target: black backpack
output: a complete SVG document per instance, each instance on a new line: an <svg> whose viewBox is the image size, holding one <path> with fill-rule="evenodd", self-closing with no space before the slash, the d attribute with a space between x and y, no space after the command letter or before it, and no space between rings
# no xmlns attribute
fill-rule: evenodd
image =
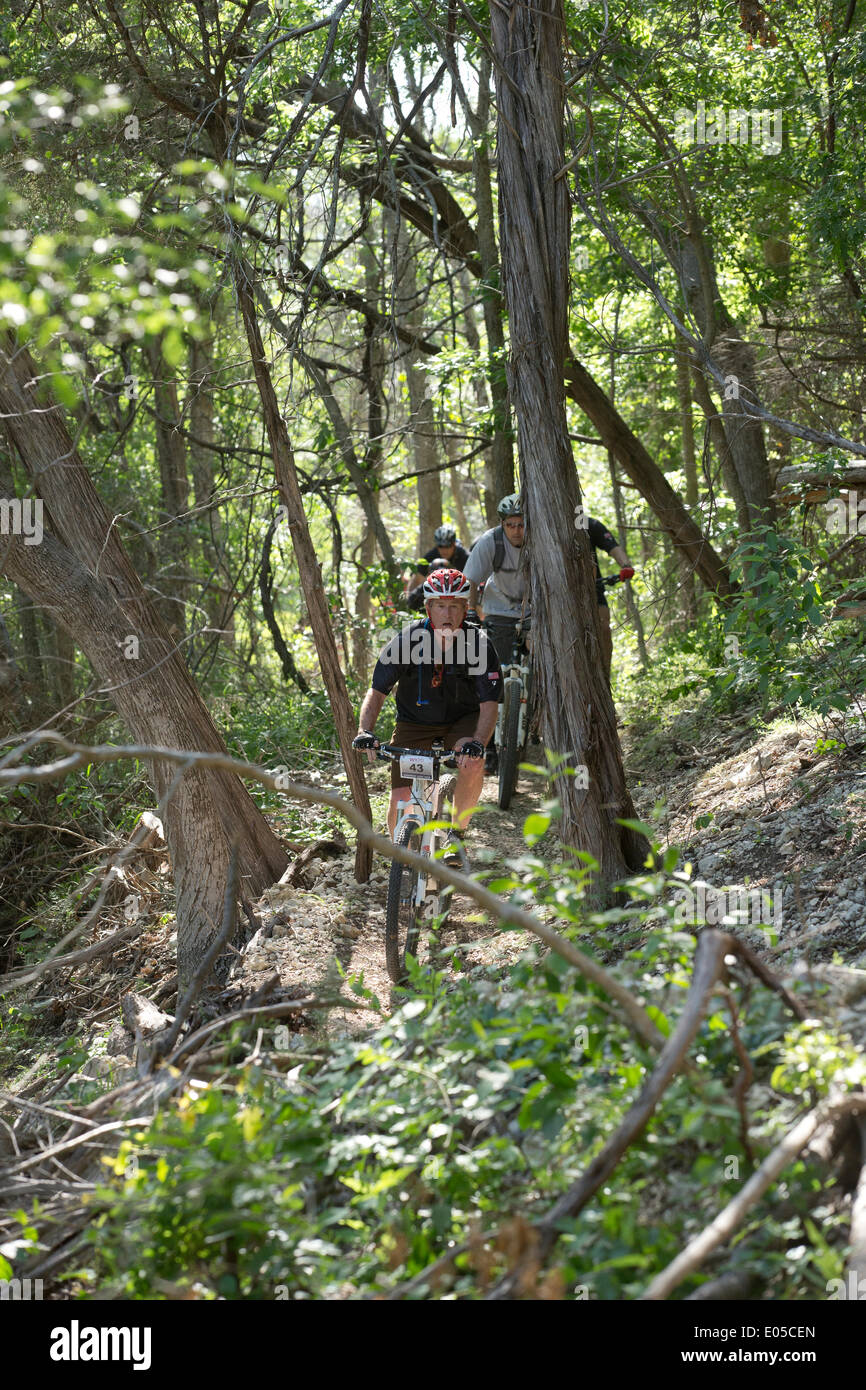
<svg viewBox="0 0 866 1390"><path fill-rule="evenodd" d="M505 552L505 544L503 527L500 523L494 530L494 547L493 570L494 574L501 570L504 564Z"/></svg>

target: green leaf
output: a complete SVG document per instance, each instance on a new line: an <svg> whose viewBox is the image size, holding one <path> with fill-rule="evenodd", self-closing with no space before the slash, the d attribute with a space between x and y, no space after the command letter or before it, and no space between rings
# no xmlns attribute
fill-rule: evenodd
<svg viewBox="0 0 866 1390"><path fill-rule="evenodd" d="M162 353L167 363L174 367L179 366L185 359L186 351L182 335L178 329L172 327L166 331L162 344Z"/></svg>
<svg viewBox="0 0 866 1390"><path fill-rule="evenodd" d="M534 841L545 834L551 823L551 816L537 813L532 813L524 820L523 832L525 839Z"/></svg>
<svg viewBox="0 0 866 1390"><path fill-rule="evenodd" d="M658 1007L654 1005L647 1005L645 1011L665 1037L670 1036L670 1024L666 1017Z"/></svg>

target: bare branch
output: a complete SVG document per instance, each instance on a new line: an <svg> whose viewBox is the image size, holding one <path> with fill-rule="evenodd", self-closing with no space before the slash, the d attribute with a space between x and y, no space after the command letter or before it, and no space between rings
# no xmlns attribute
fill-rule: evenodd
<svg viewBox="0 0 866 1390"><path fill-rule="evenodd" d="M612 997L621 1007L633 1029L647 1046L659 1051L665 1038L636 997L606 970L530 912L503 901L479 883L441 862L415 853L376 833L358 808L335 793L292 782L286 784L262 767L218 753L193 753L147 745L98 745L90 748L75 744L54 730L41 730L27 741L28 748L41 741L57 744L68 756L38 767L10 765L10 754L0 772L0 786L14 786L27 782L48 783L91 763L109 763L124 759L159 758L179 766L179 777L192 767L224 770L248 778L306 804L332 806L356 829L359 839L379 853L418 869L459 890L498 920L529 931Z"/></svg>

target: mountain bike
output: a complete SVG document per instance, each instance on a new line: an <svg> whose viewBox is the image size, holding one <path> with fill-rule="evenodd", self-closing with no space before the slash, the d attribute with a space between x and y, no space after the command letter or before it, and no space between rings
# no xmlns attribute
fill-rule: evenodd
<svg viewBox="0 0 866 1390"><path fill-rule="evenodd" d="M456 768L455 753L438 743L430 750L417 750L384 744L377 750L377 759L387 761L399 760L401 776L412 778L410 796L401 802L393 837L394 843L432 859L443 846L451 821L451 813L456 777L441 779L441 767ZM446 911L452 891L428 873L392 859L387 890L385 930L386 965L390 979L397 985L406 980L406 954L416 955L421 928ZM461 847L461 872L468 872L468 861Z"/></svg>
<svg viewBox="0 0 866 1390"><path fill-rule="evenodd" d="M524 761L533 711L533 678L532 661L526 640L530 625L530 618L523 618L515 623L510 661L502 663L503 699L500 705L494 739L498 754L498 805L503 810L509 807L516 787L519 762ZM619 573L602 578L602 583L606 588L621 582Z"/></svg>
<svg viewBox="0 0 866 1390"><path fill-rule="evenodd" d="M510 660L502 661L503 698L500 704L494 738L498 754L498 805L502 810L509 807L516 786L519 761L523 760L527 743L532 709L532 663L525 637L531 624L527 617L515 622Z"/></svg>

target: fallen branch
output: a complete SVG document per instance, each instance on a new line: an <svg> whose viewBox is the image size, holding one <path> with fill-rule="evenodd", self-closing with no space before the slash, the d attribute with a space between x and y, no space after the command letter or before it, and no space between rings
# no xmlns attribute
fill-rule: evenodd
<svg viewBox="0 0 866 1390"><path fill-rule="evenodd" d="M809 1016L807 1009L785 989L778 977L769 968L745 943L731 934L729 938L731 953L739 956L765 986L777 994L800 1022Z"/></svg>
<svg viewBox="0 0 866 1390"><path fill-rule="evenodd" d="M753 1271L746 1270L735 1272L731 1271L705 1283L688 1295L685 1301L735 1301L748 1299L758 1283L757 1275Z"/></svg>
<svg viewBox="0 0 866 1390"><path fill-rule="evenodd" d="M144 923L131 923L111 933L90 946L58 957L50 957L40 964L45 966L38 973L42 975L86 963L112 951L118 946L133 939L143 931ZM0 981L3 989L19 988L31 982L33 977L30 972L17 979L13 972ZM76 928L76 933L81 929Z"/></svg>
<svg viewBox="0 0 866 1390"><path fill-rule="evenodd" d="M88 748L73 743L52 729L35 732L16 753L21 754L41 741L55 743L69 755L55 762L36 767L11 765L11 753L0 764L0 787L31 781L40 783L54 781L89 763L106 763L126 759L158 758L179 765L178 778L193 766L228 771L242 777L253 778L265 786L307 804L332 806L355 828L360 839L382 855L414 867L455 888L497 919L532 933L615 1000L642 1041L656 1052L665 1044L664 1036L633 994L603 968L530 912L503 901L481 884L439 861L421 856L375 832L361 811L334 792L312 789L300 783L288 783L259 766L222 754L181 751L152 745L100 745ZM23 981L15 981L13 988L40 977L40 967L36 966Z"/></svg>
<svg viewBox="0 0 866 1390"><path fill-rule="evenodd" d="M346 852L347 846L346 842L335 838L320 838L301 852L280 880L280 885L298 886L304 869L317 857L336 857Z"/></svg>
<svg viewBox="0 0 866 1390"><path fill-rule="evenodd" d="M577 1215L611 1174L627 1149L645 1128L667 1087L682 1065L692 1041L706 1012L713 989L721 974L731 938L727 934L708 928L699 937L692 981L684 1007L674 1032L666 1043L655 1069L617 1129L583 1175L569 1188L537 1225L540 1240L532 1255L533 1263L541 1265L559 1237L559 1223ZM522 1286L526 1263L523 1259L486 1295L486 1301L499 1301L513 1298Z"/></svg>
<svg viewBox="0 0 866 1390"><path fill-rule="evenodd" d="M650 1284L641 1296L641 1300L662 1300L686 1278L697 1270L713 1249L732 1236L748 1213L788 1164L796 1158L818 1129L847 1115L866 1115L866 1094L852 1093L827 1100L801 1119L771 1152L741 1190L722 1211Z"/></svg>
<svg viewBox="0 0 866 1390"><path fill-rule="evenodd" d="M87 930L100 914L115 880L112 870L116 870L149 839L152 827L142 816L128 843L113 855L94 906L52 949L44 960L22 976L8 975L0 980L0 994L12 989L18 989L39 979L53 967L53 963L67 945ZM16 767L15 762L41 741L57 742L76 751L75 768L86 762L86 749L80 745L74 745L53 731L37 731L27 737L24 743L13 749L0 760L0 784L9 776L15 777L14 784L28 780L27 769ZM166 807L185 773L189 762L181 756L172 760L182 763L158 804L159 815L163 817ZM98 880L98 875L93 875L80 891L83 896ZM66 773L62 771L55 775L62 777ZM35 772L43 769L28 769Z"/></svg>

